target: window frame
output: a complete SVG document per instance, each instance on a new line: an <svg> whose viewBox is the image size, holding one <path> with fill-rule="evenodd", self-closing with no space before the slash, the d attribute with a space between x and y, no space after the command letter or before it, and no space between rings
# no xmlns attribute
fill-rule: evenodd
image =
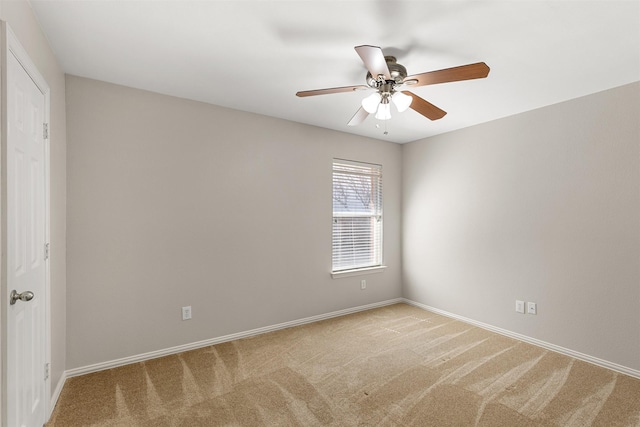
<svg viewBox="0 0 640 427"><path fill-rule="evenodd" d="M332 257L331 274L333 278L346 277L357 275L382 272L386 267L384 263L384 225L383 202L383 166L379 164L336 158L332 158ZM342 218L369 218L373 221L377 221L377 225L372 225L370 229L370 244L367 250L374 251L372 263L362 263L344 267L336 267L336 221ZM348 171L340 171L337 164L347 168L351 165L355 169L351 175L356 176L368 176L377 181L371 184L372 195L369 201L371 212L364 212L357 209L353 211L341 212L335 210L336 191L336 174L350 175ZM363 168L365 171L357 171L357 168Z"/></svg>

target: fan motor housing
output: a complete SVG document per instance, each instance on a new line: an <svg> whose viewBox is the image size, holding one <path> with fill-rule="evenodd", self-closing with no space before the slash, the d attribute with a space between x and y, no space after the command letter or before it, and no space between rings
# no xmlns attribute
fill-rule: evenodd
<svg viewBox="0 0 640 427"><path fill-rule="evenodd" d="M391 81L394 84L401 84L406 77L407 73L406 68L402 65L397 63L395 56L385 56L385 60L387 64L391 77ZM378 80L372 76L369 71L366 76L366 81L367 85L373 88L378 88L380 84Z"/></svg>

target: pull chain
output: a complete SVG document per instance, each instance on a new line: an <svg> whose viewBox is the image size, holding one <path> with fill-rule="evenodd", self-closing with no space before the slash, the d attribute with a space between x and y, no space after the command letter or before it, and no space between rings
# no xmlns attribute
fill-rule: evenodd
<svg viewBox="0 0 640 427"><path fill-rule="evenodd" d="M383 134L386 135L388 135L389 131L388 133L387 124L388 120L385 120L384 123L384 130ZM378 123L375 125L377 129L380 129L380 123Z"/></svg>

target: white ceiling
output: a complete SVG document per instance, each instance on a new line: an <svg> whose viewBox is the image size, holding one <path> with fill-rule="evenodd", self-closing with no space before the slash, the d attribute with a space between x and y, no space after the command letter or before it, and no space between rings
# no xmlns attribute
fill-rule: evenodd
<svg viewBox="0 0 640 427"><path fill-rule="evenodd" d="M65 73L81 76L389 141L403 143L500 118L640 80L640 1L631 1L301 1L119 1L87 0L81 1L31 0L32 7ZM356 92L297 98L296 91L363 84L367 71L353 47L364 43L382 47L385 54L392 54L412 74L483 61L491 67L489 78L414 88L415 93L448 112L442 120L431 121L411 110L401 114L394 111L392 119L381 123L371 116L359 127L346 127L366 93ZM383 134L386 123L388 135Z"/></svg>

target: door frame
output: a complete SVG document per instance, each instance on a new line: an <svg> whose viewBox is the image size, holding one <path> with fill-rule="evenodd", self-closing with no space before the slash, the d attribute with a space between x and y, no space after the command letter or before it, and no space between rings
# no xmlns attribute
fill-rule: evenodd
<svg viewBox="0 0 640 427"><path fill-rule="evenodd" d="M2 253L0 261L0 315L0 358L1 362L0 379L1 387L0 426L7 427L8 417L7 396L8 392L7 373L9 369L7 357L7 336L8 304L7 297L9 293L7 278L7 207L7 169L6 165L7 141L7 63L8 55L12 55L16 58L44 96L44 123L50 124L50 90L49 86L6 21L0 21L0 62L0 146L0 238ZM44 386L45 392L43 409L45 421L49 419L51 412L50 404L51 394L51 335L50 272L51 250L45 264L45 293L44 298L45 316L45 324L43 333L45 344L45 362L49 367L49 373ZM50 242L50 148L51 130L49 124L48 137L44 139L44 175L45 217L45 242Z"/></svg>

